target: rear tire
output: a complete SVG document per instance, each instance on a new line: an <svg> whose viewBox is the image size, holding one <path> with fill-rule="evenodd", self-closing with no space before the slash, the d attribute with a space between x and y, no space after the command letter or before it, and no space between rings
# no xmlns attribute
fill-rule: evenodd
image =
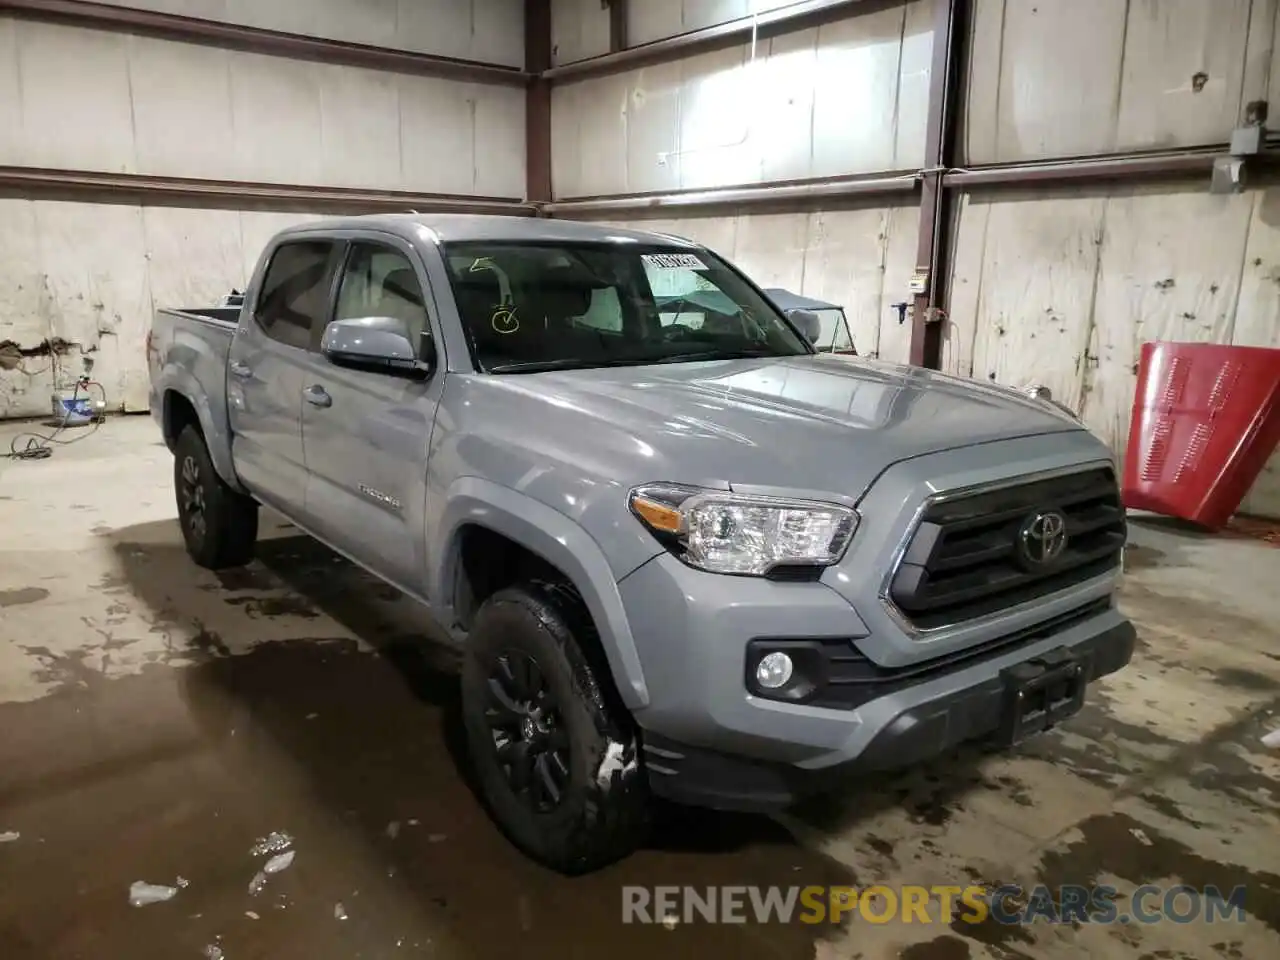
<svg viewBox="0 0 1280 960"><path fill-rule="evenodd" d="M183 428L175 446L174 483L180 524L188 554L200 566L213 570L241 566L252 560L258 531L258 506L253 500L237 492L224 482L214 467L203 436L194 425Z"/></svg>
<svg viewBox="0 0 1280 960"><path fill-rule="evenodd" d="M462 709L469 751L481 795L495 821L512 843L533 859L563 874L590 873L630 854L644 839L647 826L648 793L634 729L624 709L609 693L604 663L594 665L589 655L592 625L576 594L569 588L546 584L533 584L499 591L480 608L470 633L462 673Z"/></svg>

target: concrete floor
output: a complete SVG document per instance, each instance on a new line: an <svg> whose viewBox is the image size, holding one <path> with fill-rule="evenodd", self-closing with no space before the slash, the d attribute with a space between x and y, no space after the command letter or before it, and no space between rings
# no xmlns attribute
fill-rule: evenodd
<svg viewBox="0 0 1280 960"><path fill-rule="evenodd" d="M148 418L119 419L44 461L0 461L0 840L0 958L87 958L498 958L635 957L888 958L1182 958L1280 956L1280 755L1259 741L1280 719L1280 551L1255 540L1202 537L1156 521L1135 523L1123 599L1143 638L1136 662L1099 689L1072 723L1006 757L964 756L813 805L779 821L666 810L656 846L603 873L572 881L549 875L514 853L482 814L458 769L450 654L420 641L431 628L420 609L267 516L259 562L217 577L187 562L174 518L170 459ZM1005 927L847 924L620 926L622 884L992 884L1009 882L1248 885L1244 923ZM262 862L249 849L274 830L295 837L296 860L254 896L247 888ZM134 909L127 900L133 881L174 884L185 883L172 901Z"/></svg>

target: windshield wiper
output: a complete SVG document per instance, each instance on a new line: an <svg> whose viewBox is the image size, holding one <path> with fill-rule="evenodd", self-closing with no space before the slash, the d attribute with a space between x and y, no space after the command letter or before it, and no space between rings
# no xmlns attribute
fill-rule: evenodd
<svg viewBox="0 0 1280 960"><path fill-rule="evenodd" d="M513 373L531 373L564 370L632 366L710 360L723 360L786 356L764 348L746 348L735 350L709 350L669 355L589 359L575 358L561 358L515 362L488 366L486 371L494 374Z"/></svg>
<svg viewBox="0 0 1280 960"><path fill-rule="evenodd" d="M786 356L764 348L746 348L733 350L708 350L663 356L650 361L656 363L666 363L689 362L705 360L720 360L745 359Z"/></svg>
<svg viewBox="0 0 1280 960"><path fill-rule="evenodd" d="M611 358L588 360L577 358L559 358L555 359L517 362L493 365L486 368L487 372L496 374L507 373L528 373L564 370L637 365L642 365L654 362L653 358Z"/></svg>

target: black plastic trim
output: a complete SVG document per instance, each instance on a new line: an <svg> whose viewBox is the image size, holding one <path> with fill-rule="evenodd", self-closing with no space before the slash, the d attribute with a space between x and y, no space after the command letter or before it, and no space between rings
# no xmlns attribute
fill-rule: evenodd
<svg viewBox="0 0 1280 960"><path fill-rule="evenodd" d="M773 812L784 809L806 795L828 792L870 773L909 767L945 756L966 743L992 742L999 735L1006 687L1000 675L989 680L973 687L907 708L885 725L861 753L848 763L817 771L804 770L790 764L757 760L681 743L648 731L642 732L642 748L652 793L673 801L724 810ZM1137 633L1131 622L1125 621L1066 649L1082 660L1089 683L1128 665L1135 647Z"/></svg>

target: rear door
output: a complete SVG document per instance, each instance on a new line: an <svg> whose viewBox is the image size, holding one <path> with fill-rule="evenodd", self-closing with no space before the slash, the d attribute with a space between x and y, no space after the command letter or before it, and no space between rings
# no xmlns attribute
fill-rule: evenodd
<svg viewBox="0 0 1280 960"><path fill-rule="evenodd" d="M306 474L302 440L303 375L314 328L326 322L341 245L331 238L288 239L275 248L253 300L251 317L239 326L231 348L227 371L229 416L232 429L234 464L241 481L260 499L302 520Z"/></svg>
<svg viewBox="0 0 1280 960"><path fill-rule="evenodd" d="M370 236L353 236L339 277L334 320L387 315L405 323L423 360L429 351L439 350L435 371L429 380L412 379L400 374L347 368L330 363L318 350L310 355L303 385L303 440L308 471L307 514L315 532L347 555L412 593L423 593L426 476L429 445L444 378L443 354L424 268L412 247L395 238Z"/></svg>

